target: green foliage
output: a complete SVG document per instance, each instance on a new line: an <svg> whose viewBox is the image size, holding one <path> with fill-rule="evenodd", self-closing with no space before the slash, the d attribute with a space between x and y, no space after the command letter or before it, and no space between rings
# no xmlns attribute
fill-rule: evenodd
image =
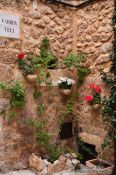
<svg viewBox="0 0 116 175"><path fill-rule="evenodd" d="M13 120L16 116L16 112L13 112L13 111L9 113L9 121Z"/></svg>
<svg viewBox="0 0 116 175"><path fill-rule="evenodd" d="M7 90L7 84L4 82L0 82L0 89L3 90Z"/></svg>
<svg viewBox="0 0 116 175"><path fill-rule="evenodd" d="M93 95L93 101L89 104L93 105L96 104L100 104L101 103L101 99L100 94L95 92Z"/></svg>
<svg viewBox="0 0 116 175"><path fill-rule="evenodd" d="M46 108L47 107L43 104L39 104L41 105L38 105L37 109L37 113L38 115L42 115Z"/></svg>
<svg viewBox="0 0 116 175"><path fill-rule="evenodd" d="M46 150L49 156L51 162L53 162L58 159L62 152L61 149L50 143L51 141L51 137L50 133L46 132L48 131L43 130L44 126L46 122L44 119L39 120L41 121L36 121L33 119L27 119L25 122L27 126L30 126L35 128L34 133L35 138L38 145L43 146Z"/></svg>
<svg viewBox="0 0 116 175"><path fill-rule="evenodd" d="M41 97L42 93L40 92L35 88L35 90L33 94L33 96L35 99L39 99L37 98Z"/></svg>
<svg viewBox="0 0 116 175"><path fill-rule="evenodd" d="M29 54L27 58L29 59L27 60L31 60L30 61L32 65L32 66L35 70L38 69L40 70L41 68L45 69L48 68L53 69L57 67L57 57L51 52L50 47L50 43L48 38L46 37L44 38L43 39L41 43L40 49L40 53L39 55Z"/></svg>
<svg viewBox="0 0 116 175"><path fill-rule="evenodd" d="M41 44L40 48L47 48L48 49L50 45L50 42L48 37L44 37L42 41L41 40Z"/></svg>
<svg viewBox="0 0 116 175"><path fill-rule="evenodd" d="M52 52L50 48L50 43L48 38L46 36L41 42L40 50L40 54L38 55L36 55L32 53L28 54L26 59L23 58L18 60L18 65L20 70L21 69L22 71L24 76L26 76L28 74L34 74L34 73L37 69L41 75L41 73L42 71L48 68L48 69L52 69L57 68L57 60L58 60L57 58Z"/></svg>
<svg viewBox="0 0 116 175"><path fill-rule="evenodd" d="M67 65L65 66L69 68L74 67L75 68L76 66L76 68L80 66L81 63L85 61L85 55L81 53L77 54L70 53L66 58L65 57L64 64Z"/></svg>
<svg viewBox="0 0 116 175"><path fill-rule="evenodd" d="M74 54L72 53L70 54L65 58L64 63L66 66L66 67L71 68L72 67L77 69L77 74L79 78L79 83L82 84L86 75L90 73L90 70L87 68L83 66L82 67L82 63L86 60L85 55L81 53L77 54Z"/></svg>
<svg viewBox="0 0 116 175"><path fill-rule="evenodd" d="M85 66L79 66L77 69L77 74L79 78L79 83L82 84L85 78L90 72L90 70L89 69L84 67Z"/></svg>
<svg viewBox="0 0 116 175"><path fill-rule="evenodd" d="M10 101L11 107L17 108L18 106L19 108L23 107L23 106L25 102L25 91L23 86L17 81L14 81L10 83L0 82L0 89L7 91L11 94L11 99Z"/></svg>
<svg viewBox="0 0 116 175"><path fill-rule="evenodd" d="M22 108L24 106L25 100L25 91L23 86L17 81L14 81L10 83L0 82L0 89L6 91L11 94L11 96L10 103L11 107L16 108ZM12 110L9 114L8 122L10 122L16 117L16 113L13 111ZM5 108L1 113L1 114L3 117L4 119L6 116L6 109L7 105Z"/></svg>
<svg viewBox="0 0 116 175"><path fill-rule="evenodd" d="M10 102L12 107L17 108L17 107L20 108L24 106L25 100L25 92L24 88L19 82L15 81L16 82L11 83L9 87L8 86L8 90L11 94L12 98L11 97L11 102Z"/></svg>
<svg viewBox="0 0 116 175"><path fill-rule="evenodd" d="M112 27L115 32L116 30L116 11L114 9L112 20Z"/></svg>
<svg viewBox="0 0 116 175"><path fill-rule="evenodd" d="M58 132L61 132L62 125L64 122L64 120L66 116L65 114L61 116L60 116L58 120L57 121Z"/></svg>
<svg viewBox="0 0 116 175"><path fill-rule="evenodd" d="M22 71L24 76L28 74L33 74L34 73L34 69L33 69L32 65L28 64L24 59L19 59L18 61L18 65L19 67Z"/></svg>
<svg viewBox="0 0 116 175"><path fill-rule="evenodd" d="M110 128L108 134L110 138L115 139L116 139L116 129L115 131L116 123L116 76L110 75L112 76L107 76L106 74L102 74L102 78L104 82L108 84L110 88L110 93L109 97L105 98L107 97L104 98L103 105L102 115L103 117L103 121L109 125L110 125Z"/></svg>
<svg viewBox="0 0 116 175"><path fill-rule="evenodd" d="M73 84L68 84L67 81L63 81L63 82L59 84L60 89L71 89L72 85Z"/></svg>
<svg viewBox="0 0 116 175"><path fill-rule="evenodd" d="M67 115L71 113L73 113L73 102L70 100L69 100L66 105L66 115Z"/></svg>

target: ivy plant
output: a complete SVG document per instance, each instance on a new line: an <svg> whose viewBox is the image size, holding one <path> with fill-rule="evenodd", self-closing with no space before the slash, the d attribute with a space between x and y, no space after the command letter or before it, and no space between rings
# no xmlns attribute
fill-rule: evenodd
<svg viewBox="0 0 116 175"><path fill-rule="evenodd" d="M102 78L105 84L106 82L109 85L110 89L110 93L109 97L105 98L104 97L103 106L102 115L103 117L103 121L109 125L109 130L108 134L111 139L116 139L116 128L115 130L116 126L116 76L114 75L108 76L108 78L106 74L102 74Z"/></svg>
<svg viewBox="0 0 116 175"><path fill-rule="evenodd" d="M0 89L9 93L10 93L11 97L10 102L11 108L16 109L18 108L19 109L23 107L25 103L25 90L23 86L17 81L14 81L10 83L2 82L0 82ZM13 111L11 111L9 115L9 120L13 119L14 117L15 119L16 113ZM4 113L2 114L5 114L5 110Z"/></svg>
<svg viewBox="0 0 116 175"><path fill-rule="evenodd" d="M46 130L45 132L45 128L43 131L44 126L46 123L45 119L43 117L40 121L36 121L33 119L26 119L25 122L26 125L31 127L35 128L34 132L34 136L36 140L36 143L39 145L44 147L46 151L49 156L49 161L53 162L58 159L61 154L62 154L62 150L56 146L51 143L51 137L50 132L49 134Z"/></svg>

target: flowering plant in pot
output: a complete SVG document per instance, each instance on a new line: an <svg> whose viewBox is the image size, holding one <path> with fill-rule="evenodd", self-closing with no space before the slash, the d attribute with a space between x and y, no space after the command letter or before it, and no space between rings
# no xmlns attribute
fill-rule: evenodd
<svg viewBox="0 0 116 175"><path fill-rule="evenodd" d="M91 95L86 96L85 99L92 107L92 108L96 110L100 108L101 100L101 95L100 97L101 89L98 85L93 84L89 84L91 85L89 86L91 90Z"/></svg>
<svg viewBox="0 0 116 175"><path fill-rule="evenodd" d="M28 63L25 59L25 54L23 53L19 53L17 56L18 62L18 66L20 70L21 68L23 75L27 78L25 79L29 80L27 81L32 83L36 81L37 77L38 76L34 74L34 69L32 65L31 65L29 61Z"/></svg>
<svg viewBox="0 0 116 175"><path fill-rule="evenodd" d="M72 87L74 83L75 85L75 81L73 79L66 77L60 77L60 79L58 81L58 85L60 89L60 92L65 95L70 95L72 91Z"/></svg>

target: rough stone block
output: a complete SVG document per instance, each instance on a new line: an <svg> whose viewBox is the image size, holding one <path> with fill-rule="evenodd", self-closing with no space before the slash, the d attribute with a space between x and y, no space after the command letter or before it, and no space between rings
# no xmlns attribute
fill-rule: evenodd
<svg viewBox="0 0 116 175"><path fill-rule="evenodd" d="M8 82L14 79L13 74L13 67L8 65L2 64L0 64L0 81L7 81Z"/></svg>

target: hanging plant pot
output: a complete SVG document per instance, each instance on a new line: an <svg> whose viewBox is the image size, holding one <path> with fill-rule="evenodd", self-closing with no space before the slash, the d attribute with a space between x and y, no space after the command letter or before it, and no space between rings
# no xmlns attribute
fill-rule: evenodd
<svg viewBox="0 0 116 175"><path fill-rule="evenodd" d="M26 76L26 80L30 83L35 83L37 79L37 75L33 74L29 74Z"/></svg>
<svg viewBox="0 0 116 175"><path fill-rule="evenodd" d="M99 104L95 104L92 106L93 110L99 110L101 107L101 105Z"/></svg>
<svg viewBox="0 0 116 175"><path fill-rule="evenodd" d="M72 88L70 89L60 89L61 94L65 95L66 96L70 96L72 92Z"/></svg>

